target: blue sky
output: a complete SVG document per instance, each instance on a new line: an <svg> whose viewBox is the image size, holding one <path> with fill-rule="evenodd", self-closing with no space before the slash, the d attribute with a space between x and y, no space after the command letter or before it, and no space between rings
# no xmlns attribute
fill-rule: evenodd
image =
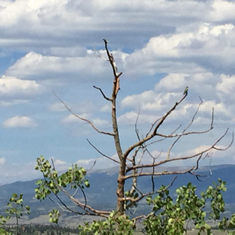
<svg viewBox="0 0 235 235"><path fill-rule="evenodd" d="M110 107L93 85L100 86L107 95L111 94L112 80L112 71L108 62L98 56L106 58L104 49L103 38L108 39L110 49L114 55L119 71L123 72L121 79L121 89L118 96L118 118L123 149L137 140L134 130L134 124L139 110L139 130L143 134L155 119L165 113L177 101L181 98L185 86L189 85L189 95L171 116L163 127L163 133L169 133L181 124L186 127L199 102L199 95L204 102L191 130L207 128L210 122L211 108L215 107L215 128L209 134L184 138L172 152L173 156L180 156L195 152L211 144L229 127L230 131L220 146L226 146L234 129L235 104L234 106L235 74L234 60L235 54L235 4L231 1L215 0L208 1L178 0L174 1L166 0L125 1L77 0L0 0L0 107L1 111L0 122L0 184L14 181L31 179L40 176L34 170L36 158L43 154L46 159L54 158L58 170L63 170L75 163L88 168L97 160L96 169L113 167L114 163L102 158L87 142L86 137L98 148L110 156L115 156L113 140L109 137L99 135L91 127L72 116L54 95L53 91L76 113L91 120L100 130L111 130ZM233 145L227 152L212 153L209 159L203 160L202 164L235 164L235 149ZM152 154L166 153L171 143L168 141L151 147ZM195 160L190 162L181 164L194 164Z"/></svg>

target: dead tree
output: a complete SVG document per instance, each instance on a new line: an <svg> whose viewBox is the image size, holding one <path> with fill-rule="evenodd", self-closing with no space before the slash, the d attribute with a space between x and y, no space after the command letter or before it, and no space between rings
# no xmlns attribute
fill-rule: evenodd
<svg viewBox="0 0 235 235"><path fill-rule="evenodd" d="M107 56L107 60L111 66L113 74L113 85L111 97L106 96L101 88L94 86L95 89L99 90L104 99L111 103L112 132L107 132L99 130L91 121L76 114L67 106L65 102L58 97L58 98L73 115L86 122L96 131L101 134L107 135L113 138L118 159L117 160L104 154L97 148L88 141L101 155L116 163L119 167L117 182L117 201L116 208L118 216L125 214L127 209L134 206L142 199L150 195L158 193L159 191L155 189L154 180L154 176L189 174L199 177L196 171L199 166L199 161L204 157L208 156L211 151L225 151L230 147L234 140L233 133L230 142L226 147L222 148L218 146L219 142L228 134L228 129L216 140L207 148L194 154L180 157L171 157L171 152L173 148L182 137L194 135L200 135L209 132L213 129L214 115L214 110L212 110L210 126L202 131L189 131L202 104L202 100L200 98L200 102L191 120L185 129L178 134L179 128L178 128L170 133L164 133L159 130L167 119L172 113L182 102L187 96L187 92L184 92L181 99L177 102L161 117L154 121L145 135L140 136L137 125L138 123L138 118L135 125L135 130L138 140L130 146L124 151L123 150L120 141L116 110L116 104L118 93L120 89L120 78L123 72L118 72L117 66L115 62L113 54L108 50L108 41L104 39L104 43ZM149 146L166 139L173 139L173 143L169 147L167 156L164 160L158 161L158 157L152 156L149 150ZM195 165L186 169L172 170L156 171L156 167L164 165L171 162L177 162L181 160L188 160L190 159L195 159ZM84 214L95 215L106 217L108 217L110 212L97 210L87 205L87 203L82 203L71 195L64 189L61 189L74 203L84 210ZM138 187L138 177L149 177L152 184L152 190L146 193L142 192ZM132 180L132 185L129 191L125 193L124 188L125 182L130 179ZM147 154L152 158L152 162L150 164L146 164L143 160L143 156ZM176 178L174 178L168 186L167 188L171 186Z"/></svg>

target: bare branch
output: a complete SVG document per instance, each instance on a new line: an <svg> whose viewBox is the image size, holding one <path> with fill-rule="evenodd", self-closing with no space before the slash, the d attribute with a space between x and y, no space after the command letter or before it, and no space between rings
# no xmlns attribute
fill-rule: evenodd
<svg viewBox="0 0 235 235"><path fill-rule="evenodd" d="M201 102L200 102L196 111L193 116L191 121L188 125L183 131L182 133L186 133L184 132L192 125L197 114L199 110L199 109L203 102L200 97L199 98ZM173 143L170 147L168 151L167 159L171 158L170 157L170 153L175 144L177 143L182 136L181 134ZM209 130L210 130L214 127L212 125L213 121L213 116L212 114L212 119L211 126ZM213 115L213 110L212 113Z"/></svg>
<svg viewBox="0 0 235 235"><path fill-rule="evenodd" d="M91 171L94 167L96 163L96 159L90 169L86 170L86 172L87 172Z"/></svg>
<svg viewBox="0 0 235 235"><path fill-rule="evenodd" d="M212 130L211 127L209 129L202 131L194 131L182 133L176 134L171 134L169 135L157 133L156 135L161 137L168 138L172 138L185 136L189 135L198 134L204 134Z"/></svg>
<svg viewBox="0 0 235 235"><path fill-rule="evenodd" d="M112 98L116 97L118 92L119 89L120 91L120 77L122 74L122 72L118 73L117 67L114 59L112 53L110 53L107 46L108 42L106 39L103 39L105 43L105 47L107 55L109 59L109 61L113 71L114 79L113 83L114 83L112 94Z"/></svg>
<svg viewBox="0 0 235 235"><path fill-rule="evenodd" d="M145 146L146 148L151 145L165 140L166 138L167 140L167 137L163 137L163 138L156 140L153 141L148 143L145 143ZM172 133L171 131L171 135L173 135L181 126L180 124ZM152 155L149 153L148 151L149 155Z"/></svg>
<svg viewBox="0 0 235 235"><path fill-rule="evenodd" d="M132 194L137 186L137 177L133 177L132 182L132 186L130 190L130 194ZM136 157L138 153L138 152L141 148L141 146L139 146L136 150L132 157L132 166L135 166L136 164ZM133 169L133 174L137 175L138 171L138 169Z"/></svg>
<svg viewBox="0 0 235 235"><path fill-rule="evenodd" d="M227 129L223 135L217 140L216 140L214 144L211 145L211 146L204 150L198 153L191 155L183 157L177 158L173 158L164 160L154 164L137 165L134 167L129 167L129 169L127 169L127 173L128 172L136 168L150 168L154 166L159 166L166 163L173 161L185 160L194 158L206 153L213 149L220 151L224 151L228 149L232 144L234 140L234 135L232 132L232 139L227 147L223 148L220 148L216 147L216 143L217 145L226 135L229 129ZM131 178L130 175L128 175L128 178ZM135 174L134 176L131 177L135 177Z"/></svg>
<svg viewBox="0 0 235 235"><path fill-rule="evenodd" d="M180 101L175 103L175 105L162 117L160 121L155 128L153 132L155 134L156 134L158 129L163 123L166 119L176 108L181 102L185 99L186 95L183 97L182 97Z"/></svg>
<svg viewBox="0 0 235 235"><path fill-rule="evenodd" d="M203 181L198 177L205 177L208 175L203 175L195 173L191 171L188 173L194 176L200 181ZM199 167L199 162L202 156L201 154L200 156L197 160L195 169L193 170L196 171Z"/></svg>
<svg viewBox="0 0 235 235"><path fill-rule="evenodd" d="M169 137L166 135L159 135L157 132L158 128L161 126L164 121L177 106L183 101L186 96L182 97L180 101L175 103L175 105L160 119L159 119L160 121L156 127L155 127L153 132L151 134L147 135L146 136L146 137L140 140L131 146L125 151L123 155L125 159L133 149L140 145L141 145L146 142L153 138L154 136L158 135L164 137ZM168 136L171 137L176 137L174 136Z"/></svg>
<svg viewBox="0 0 235 235"><path fill-rule="evenodd" d="M126 180L134 177L151 176L153 175L154 176L170 175L177 174L185 174L190 172L196 169L194 168L196 167L191 167L191 168L187 170L175 171L168 171L166 170L162 172L154 172L154 174L151 172L143 172L139 173L136 175L133 174L127 175L123 178Z"/></svg>
<svg viewBox="0 0 235 235"><path fill-rule="evenodd" d="M86 139L91 146L99 153L106 158L108 158L110 160L114 161L116 163L120 164L120 162L108 156L103 153L97 148L87 139Z"/></svg>
<svg viewBox="0 0 235 235"><path fill-rule="evenodd" d="M93 85L94 88L100 90L101 93L106 100L111 101L113 100L111 99L106 96L105 95L102 90L102 89Z"/></svg>
<svg viewBox="0 0 235 235"><path fill-rule="evenodd" d="M93 124L92 122L87 119L80 116L74 113L67 105L64 101L60 99L54 91L53 90L54 95L58 98L58 101L59 99L62 104L63 102L63 104L68 111L76 117L83 121L84 121L90 124L94 130L96 130L98 133L107 135L114 136L114 134L113 133L101 131L96 128Z"/></svg>
<svg viewBox="0 0 235 235"><path fill-rule="evenodd" d="M153 124L151 126L150 130L147 132L146 137L149 135L153 128L156 124L161 118L160 118L156 120L155 120Z"/></svg>
<svg viewBox="0 0 235 235"><path fill-rule="evenodd" d="M114 59L112 53L110 53L107 46L108 42L106 39L103 39L105 43L105 47L109 60L110 63L113 70L113 74L115 78L119 77L120 75L119 73L118 75L117 68L117 67Z"/></svg>
<svg viewBox="0 0 235 235"><path fill-rule="evenodd" d="M128 156L131 151L138 146L141 145L146 142L153 138L154 136L158 136L164 138L156 141L156 142L164 140L164 139L169 138L173 138L185 136L189 135L198 134L203 134L208 132L212 130L214 128L210 126L207 130L202 131L198 131L184 132L177 134L171 134L167 135L167 134L156 133L152 133L152 134L137 142L128 148L124 154L124 156ZM151 142L154 143L156 143L155 142Z"/></svg>
<svg viewBox="0 0 235 235"><path fill-rule="evenodd" d="M55 201L49 196L49 199L53 202L57 204L62 210L64 210L77 214L81 215L85 215L85 213L82 213L72 209L67 206L58 195L54 193L55 196L60 203L59 203Z"/></svg>
<svg viewBox="0 0 235 235"><path fill-rule="evenodd" d="M155 191L155 184L154 179L155 167L153 166L152 174L151 178L152 186L152 191ZM154 157L153 162L154 165L156 159Z"/></svg>
<svg viewBox="0 0 235 235"><path fill-rule="evenodd" d="M79 186L80 189L83 195L85 202L85 207L87 204L87 200L86 195L83 189L81 189L83 188Z"/></svg>
<svg viewBox="0 0 235 235"><path fill-rule="evenodd" d="M52 166L53 166L52 170L55 171L55 167L53 158L51 158Z"/></svg>
<svg viewBox="0 0 235 235"><path fill-rule="evenodd" d="M233 145L234 139L234 132L232 132L232 139L229 145L225 148L219 148L214 145L213 148L214 149L220 151L224 151L231 147L232 143ZM224 138L227 133L229 129L229 127L226 131L220 138L217 142L217 143Z"/></svg>
<svg viewBox="0 0 235 235"><path fill-rule="evenodd" d="M140 108L138 112L138 113L135 124L135 130L138 140L140 141L139 131L137 125L139 117L140 112Z"/></svg>
<svg viewBox="0 0 235 235"><path fill-rule="evenodd" d="M108 216L110 213L109 211L105 211L97 210L88 205L82 203L78 200L70 195L64 188L61 188L61 192L62 190L68 197L72 202L81 208L86 211L86 214L91 215L97 215L108 218ZM89 211L86 210L88 209Z"/></svg>

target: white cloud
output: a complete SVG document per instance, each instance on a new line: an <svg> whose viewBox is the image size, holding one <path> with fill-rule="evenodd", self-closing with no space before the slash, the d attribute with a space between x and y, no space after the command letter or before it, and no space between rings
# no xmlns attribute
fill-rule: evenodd
<svg viewBox="0 0 235 235"><path fill-rule="evenodd" d="M134 48L133 45L140 46L150 37L175 31L175 27L192 27L199 22L208 20L212 21L216 10L212 11L213 1L198 1L188 0L187 2L179 0L177 1L166 1L158 0L154 2L150 0L142 1L137 0L134 4L130 2L91 0L85 2L76 0L47 1L43 0L37 3L33 0L14 1L8 2L2 0L0 12L0 30L4 33L5 37L0 40L0 45L14 46L16 45L22 48L36 48L41 51L43 45L47 47L57 47L66 46L73 47L78 43L83 45L89 44L89 46L97 45L97 38L107 37L115 43L115 46L119 48L125 45ZM118 39L115 35L118 30Z"/></svg>
<svg viewBox="0 0 235 235"><path fill-rule="evenodd" d="M175 101L180 99L183 95L182 96L183 92L178 93L176 92L168 93L162 88L159 88L158 87L160 83L160 87L161 87L161 81L165 79L164 77L155 87L155 91L151 90L146 91L139 94L134 95L130 96L126 96L121 102L122 107L129 108L133 108L140 111L140 114L144 112L147 113L146 115L156 113L156 111L158 111L158 115L163 115L163 113L173 105ZM181 83L181 87L180 91L181 91L185 90ZM175 91L179 90L176 86ZM173 91L174 89L174 85L171 90ZM169 83L170 85L170 80ZM157 91L159 90L160 92Z"/></svg>
<svg viewBox="0 0 235 235"><path fill-rule="evenodd" d="M235 76L233 75L234 76L229 76L222 74L221 77L221 82L216 85L216 88L217 90L222 92L226 94L227 95L233 93L233 92L235 88Z"/></svg>
<svg viewBox="0 0 235 235"><path fill-rule="evenodd" d="M201 105L200 110L202 112L207 112L211 113L213 107L215 109L216 113L227 113L228 110L227 109L223 103L217 103L214 101L206 101Z"/></svg>
<svg viewBox="0 0 235 235"><path fill-rule="evenodd" d="M17 79L16 77L11 77L5 76L3 75L0 79L0 96L4 98L7 97L21 97L34 96L41 93L43 89L42 88L41 86L34 81L24 80Z"/></svg>
<svg viewBox="0 0 235 235"><path fill-rule="evenodd" d="M121 105L125 107L131 107L135 106L136 108L140 107L138 108L142 107L143 103L145 103L151 101L155 98L156 94L153 91L149 90L150 91L146 91L140 94L133 95L131 96L127 96L121 101Z"/></svg>
<svg viewBox="0 0 235 235"><path fill-rule="evenodd" d="M233 19L235 18L234 16L235 6L234 2L232 2L224 0L215 0L217 1L212 1L212 9L209 16L210 18L211 16L214 21L225 21L229 19Z"/></svg>
<svg viewBox="0 0 235 235"><path fill-rule="evenodd" d="M18 60L15 64L8 68L6 74L10 76L16 76L22 79L28 79L49 80L53 79L55 84L55 79L62 79L66 78L67 80L74 79L81 81L85 81L89 78L90 79L100 79L100 76L109 72L107 72L109 68L108 64L105 64L105 61L97 57L94 53L90 55L82 57L67 57L45 56L32 52L30 52Z"/></svg>
<svg viewBox="0 0 235 235"><path fill-rule="evenodd" d="M19 127L24 128L32 128L37 126L37 124L30 118L26 116L17 116L10 118L5 121L4 120L3 126L6 128L15 128Z"/></svg>
<svg viewBox="0 0 235 235"><path fill-rule="evenodd" d="M159 91L163 89L169 91L175 91L180 89L182 92L182 87L183 87L187 85L185 81L187 79L183 78L187 75L186 74L182 74L178 73L179 74L170 73L172 74L169 74L162 79L161 79L159 83L156 84L155 89L155 90Z"/></svg>
<svg viewBox="0 0 235 235"><path fill-rule="evenodd" d="M222 74L214 74L210 72L204 73L189 74L179 73L175 73L166 75L157 82L153 90L145 91L139 94L131 95L126 96L121 102L122 108L132 108L136 112L140 109L140 114L144 112L151 118L146 117L146 122L151 122L153 114L162 115L166 112L178 101L183 97L183 91L186 85L190 86L188 95L185 99L169 117L167 121L188 119L192 117L200 102L199 96L203 102L201 106L195 122L200 123L200 120L205 120L201 123L207 123L210 121L211 117L212 108L214 108L216 116L216 121L222 123L230 121L231 123L234 118L233 112L235 111L233 86L235 80L234 76L229 76ZM122 114L119 119L127 123L134 123L136 118L137 114L133 115L128 109L126 114Z"/></svg>
<svg viewBox="0 0 235 235"><path fill-rule="evenodd" d="M215 71L219 72L226 71L227 73L231 73L235 72L233 64L233 56L235 53L235 45L233 41L235 34L235 27L231 24L218 25L214 26L207 23L202 23L199 28L191 32L175 33L177 34L156 36L151 38L144 48L137 50L126 58L127 62L127 67L130 71L128 73L141 75L146 74L150 75L158 72L171 73L183 73L194 74L200 72L211 71Z"/></svg>

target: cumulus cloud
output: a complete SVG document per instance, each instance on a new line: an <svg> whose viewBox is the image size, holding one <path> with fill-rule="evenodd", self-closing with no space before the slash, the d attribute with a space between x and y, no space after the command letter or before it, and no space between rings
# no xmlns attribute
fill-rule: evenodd
<svg viewBox="0 0 235 235"><path fill-rule="evenodd" d="M202 22L222 22L228 20L234 19L233 10L235 6L234 2L221 1L217 0L213 1L202 1L188 0L187 2L178 0L176 1L154 1L149 0L143 1L135 1L134 8L132 3L126 2L121 2L116 0L111 2L96 0L90 0L85 2L73 0L47 1L43 0L37 3L32 0L26 0L22 1L1 1L0 20L0 28L5 37L0 40L0 45L11 46L20 46L23 48L34 48L40 51L45 50L50 50L50 47L58 48L65 47L69 42L69 47L73 47L78 44L84 47L97 45L97 38L108 37L118 48L127 46L134 49L133 45L140 47L151 37L158 35L173 33L177 30L188 29L193 29ZM118 40L115 34L118 29Z"/></svg>
<svg viewBox="0 0 235 235"><path fill-rule="evenodd" d="M67 57L45 56L32 52L30 52L21 58L13 65L6 71L6 74L12 76L16 76L20 78L47 80L54 79L69 77L67 78L75 78L81 80L87 79L88 75L94 77L96 74L96 78L100 73L105 73L106 69L103 65L104 61L100 59L95 56L81 57Z"/></svg>
<svg viewBox="0 0 235 235"><path fill-rule="evenodd" d="M191 32L178 33L170 35L153 37L148 42L145 47L136 51L127 57L127 69L135 68L135 70L132 69L129 73L149 74L150 75L158 72L171 73L187 73L191 74L200 73L207 71L220 73L225 72L229 74L234 73L235 71L233 64L233 56L235 53L235 47L233 41L235 34L235 29L232 24L216 25L216 26L206 23L204 23L197 29ZM145 64L141 62L145 60Z"/></svg>
<svg viewBox="0 0 235 235"><path fill-rule="evenodd" d="M69 57L69 54L65 57L44 55L33 52L30 52L16 61L13 65L8 68L5 74L9 76L15 76L21 79L37 80L41 82L46 80L52 80L54 86L59 81L63 80L63 84L67 83L71 83L71 81L78 82L103 81L109 78L102 75L110 73L109 66L106 61L107 54L104 60L98 57L96 53L92 51L88 50L83 56L79 56ZM126 53L120 52L114 52L116 61L120 64L120 70L125 61L125 57Z"/></svg>
<svg viewBox="0 0 235 235"><path fill-rule="evenodd" d="M121 101L121 105L124 107L129 107L142 108L146 103L154 100L156 96L157 95L153 92L155 91L148 90L150 91L146 91L140 94L133 95L131 96L127 96Z"/></svg>
<svg viewBox="0 0 235 235"><path fill-rule="evenodd" d="M214 101L206 101L201 105L200 110L202 112L207 112L211 113L212 108L214 108L215 109L217 113L227 113L227 108L226 108L224 103L217 103Z"/></svg>
<svg viewBox="0 0 235 235"><path fill-rule="evenodd" d="M30 117L24 116L17 116L10 118L6 120L3 122L3 126L6 128L19 128L17 127L24 128L32 128L37 126L37 125Z"/></svg>
<svg viewBox="0 0 235 235"><path fill-rule="evenodd" d="M180 100L183 96L183 91L186 85L189 86L189 90L188 95L184 101L171 114L167 121L176 120L189 119L196 110L202 99L203 103L200 107L198 117L194 120L199 124L202 119L204 124L210 122L212 109L214 108L216 115L216 120L222 123L234 120L233 115L235 110L233 89L235 78L232 76L221 74L214 74L211 72L204 72L195 74L183 73L170 73L159 79L153 90L148 90L138 94L130 95L126 96L121 102L122 107L126 110L126 114L121 115L119 120L128 123L134 123L136 119L137 114L129 111L130 108L135 110L135 112L140 109L140 120L143 112L150 117L145 119L147 122L151 122L151 117L154 113L158 115L162 115L173 106L175 102Z"/></svg>
<svg viewBox="0 0 235 235"><path fill-rule="evenodd" d="M72 45L76 44L73 38L79 34L79 43L84 45L87 41L90 44L97 44L96 39L103 35L114 41L116 45L121 46L125 45L132 46L132 39L137 45L141 45L145 39L157 34L167 33L175 31L175 26L185 25L194 20L199 21L203 20L202 16L207 17L208 12L207 7L210 7L210 3L190 1L185 2L179 1L162 1L152 2L151 0L143 1L136 1L134 8L132 3L116 1L106 2L98 0L90 0L85 2L71 0L49 1L40 1L40 3L36 3L32 0L25 0L23 1L1 1L0 28L4 30L4 34L9 38L13 38L10 44L26 47L30 47L34 46L40 48L40 42L37 35L42 35L50 40L40 40L44 45L51 45L54 38L61 38L52 44L67 45L67 41ZM113 32L119 31L119 40L117 40ZM4 44L6 41L2 39L0 44ZM136 34L135 38L131 39L132 34ZM56 27L57 31L53 31L54 27ZM141 24L141 34L139 30ZM62 35L66 35L65 39ZM141 18L138 17L141 13Z"/></svg>
<svg viewBox="0 0 235 235"><path fill-rule="evenodd" d="M0 79L0 96L4 98L11 97L27 97L34 96L41 93L43 90L41 86L34 81L26 80L21 80L15 77L4 76L4 74Z"/></svg>
<svg viewBox="0 0 235 235"><path fill-rule="evenodd" d="M222 74L221 77L221 82L216 85L216 89L221 92L225 93L226 95L230 94L234 91L235 87L235 76L233 75L234 76L229 76Z"/></svg>
<svg viewBox="0 0 235 235"><path fill-rule="evenodd" d="M234 15L233 13L235 9L235 5L234 2L232 2L224 0L217 0L212 2L212 11L211 9L209 17L212 17L213 21L225 21L229 19L231 20L232 18L234 21Z"/></svg>
<svg viewBox="0 0 235 235"><path fill-rule="evenodd" d="M186 74L176 73L171 73L169 74L159 81L159 83L155 85L155 90L159 91L163 89L169 91L174 91L181 90L182 92L182 87L188 85L185 80L185 76L187 76Z"/></svg>

